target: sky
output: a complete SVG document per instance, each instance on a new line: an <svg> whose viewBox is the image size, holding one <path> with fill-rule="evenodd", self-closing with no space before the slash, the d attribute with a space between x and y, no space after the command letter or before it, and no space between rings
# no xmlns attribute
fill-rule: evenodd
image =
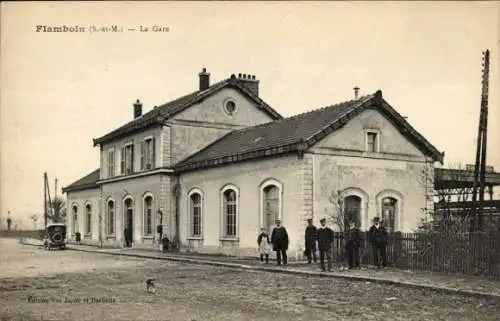
<svg viewBox="0 0 500 321"><path fill-rule="evenodd" d="M19 228L32 228L31 215L43 213L43 173L48 172L52 198L54 193L54 178L58 177L58 191L99 167L99 153L92 140L133 119L133 103L137 98L144 102L143 112L198 88L198 72L204 67L211 73L211 82L224 79L235 73L254 74L260 81L260 97L285 117L354 98L353 87L359 86L361 95L382 90L384 98L439 150L445 152L445 165L474 163L481 93L482 51L491 49L487 163L500 172L500 104L499 100L500 44L500 2L226 2L129 2L1 2L1 213L0 224L4 226L8 210ZM57 26L83 26L87 32L67 33L36 32L36 25ZM101 26L118 25L126 30L120 33L89 33L90 25ZM151 26L169 27L169 32L151 32ZM149 28L150 32L138 32L141 25Z"/></svg>

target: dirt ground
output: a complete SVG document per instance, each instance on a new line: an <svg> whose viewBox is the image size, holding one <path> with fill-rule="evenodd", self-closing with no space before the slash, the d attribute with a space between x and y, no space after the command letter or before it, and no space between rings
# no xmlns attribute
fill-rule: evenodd
<svg viewBox="0 0 500 321"><path fill-rule="evenodd" d="M231 320L386 320L497 320L500 313L500 302L462 296L438 294L431 291L362 282L351 282L339 279L297 276L262 272L252 272L225 268L111 256L100 254L69 251L45 251L36 247L24 246L10 240L0 239L0 320L184 320L188 321ZM149 276L156 279L156 294L146 294L144 282Z"/></svg>

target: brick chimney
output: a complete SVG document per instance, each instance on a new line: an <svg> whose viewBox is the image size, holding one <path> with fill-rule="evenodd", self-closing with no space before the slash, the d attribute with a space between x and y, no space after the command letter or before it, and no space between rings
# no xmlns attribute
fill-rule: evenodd
<svg viewBox="0 0 500 321"><path fill-rule="evenodd" d="M352 88L354 89L354 98L357 99L358 99L359 95L359 89L361 88L357 87Z"/></svg>
<svg viewBox="0 0 500 321"><path fill-rule="evenodd" d="M253 93L254 95L259 96L259 80L256 79L255 75L245 74L243 74L239 73L237 78L243 85L245 87Z"/></svg>
<svg viewBox="0 0 500 321"><path fill-rule="evenodd" d="M134 104L133 103L134 111L134 120L142 115L142 104L138 98Z"/></svg>
<svg viewBox="0 0 500 321"><path fill-rule="evenodd" d="M210 86L210 73L207 73L206 68L204 68L203 67L202 72L199 73L199 90L202 91L208 89Z"/></svg>

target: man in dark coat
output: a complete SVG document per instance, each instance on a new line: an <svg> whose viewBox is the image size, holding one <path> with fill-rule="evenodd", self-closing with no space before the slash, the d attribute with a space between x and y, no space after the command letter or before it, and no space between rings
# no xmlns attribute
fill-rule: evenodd
<svg viewBox="0 0 500 321"><path fill-rule="evenodd" d="M313 259L316 264L317 260L316 250L317 232L317 228L313 225L312 220L313 219L308 219L308 225L305 230L305 254L308 260L308 262L310 265Z"/></svg>
<svg viewBox="0 0 500 321"><path fill-rule="evenodd" d="M318 230L317 234L318 236L318 247L320 254L320 266L322 271L325 271L325 255L326 255L328 266L328 271L331 271L332 267L332 252L333 234L333 230L326 226L326 219L324 218L320 220L321 226Z"/></svg>
<svg viewBox="0 0 500 321"><path fill-rule="evenodd" d="M361 232L357 226L357 223L351 222L349 231L347 231L346 236L346 250L348 258L348 263L349 269L360 268L360 259L359 250L361 245L362 239Z"/></svg>
<svg viewBox="0 0 500 321"><path fill-rule="evenodd" d="M273 230L271 236L271 242L273 246L273 250L276 251L277 259L277 264L281 266L282 259L285 266L287 263L287 256L286 252L289 244L289 240L287 232L285 228L281 224L281 220L276 220L276 226Z"/></svg>
<svg viewBox="0 0 500 321"><path fill-rule="evenodd" d="M374 265L380 268L380 260L382 260L382 266L385 267L387 266L386 248L388 236L388 234L384 226L380 222L380 218L375 216L373 225L369 231L369 237L373 252L374 260Z"/></svg>

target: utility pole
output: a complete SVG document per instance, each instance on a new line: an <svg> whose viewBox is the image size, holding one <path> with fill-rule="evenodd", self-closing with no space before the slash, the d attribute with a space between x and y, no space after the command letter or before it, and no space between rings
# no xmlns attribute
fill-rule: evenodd
<svg viewBox="0 0 500 321"><path fill-rule="evenodd" d="M488 111L488 100L489 78L489 50L483 51L483 64L481 105L476 151L476 157L474 174L473 197L473 217L472 215L470 230L471 232L483 230L483 210L485 187L486 157L487 149L487 133ZM477 198L479 192L479 202Z"/></svg>
<svg viewBox="0 0 500 321"><path fill-rule="evenodd" d="M44 227L48 226L47 225L48 216L47 209L47 174L45 171L44 176Z"/></svg>

